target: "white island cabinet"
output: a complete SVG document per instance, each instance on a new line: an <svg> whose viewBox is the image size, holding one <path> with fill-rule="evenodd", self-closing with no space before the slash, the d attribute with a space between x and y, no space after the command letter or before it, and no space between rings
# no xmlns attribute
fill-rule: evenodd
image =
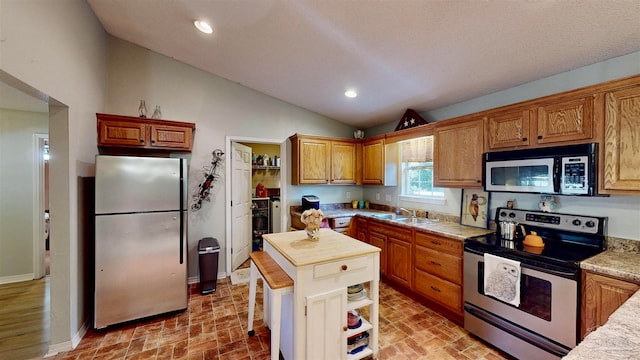
<svg viewBox="0 0 640 360"><path fill-rule="evenodd" d="M330 229L322 228L318 242L308 239L305 231L288 232L264 235L264 249L294 281L294 292L283 299L281 343L280 348L286 360L360 359L370 355L377 357L378 351L379 275L379 248L364 243ZM369 334L368 348L354 354L347 354L347 339L366 330ZM360 309L368 307L367 315L362 317L362 325L354 330L347 327L347 312L354 309ZM347 286L369 283L367 297L357 301L348 301Z"/></svg>

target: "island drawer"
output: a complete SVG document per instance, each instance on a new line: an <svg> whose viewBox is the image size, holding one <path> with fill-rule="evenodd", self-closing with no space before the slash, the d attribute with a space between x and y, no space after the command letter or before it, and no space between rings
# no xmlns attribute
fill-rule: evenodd
<svg viewBox="0 0 640 360"><path fill-rule="evenodd" d="M367 272L367 270L372 268L372 256L367 256L365 257L361 257L345 259L321 264L315 265L313 271L313 278L322 278L332 276L340 276L348 274L355 274L361 272Z"/></svg>

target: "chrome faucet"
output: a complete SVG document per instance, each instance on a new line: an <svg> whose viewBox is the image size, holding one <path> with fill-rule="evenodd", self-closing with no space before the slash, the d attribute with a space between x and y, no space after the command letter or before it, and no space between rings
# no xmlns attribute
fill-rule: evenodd
<svg viewBox="0 0 640 360"><path fill-rule="evenodd" d="M416 218L417 217L416 212L416 210L412 210L406 209L401 207L400 209L399 207L399 212L406 211L404 212L411 213L413 218Z"/></svg>

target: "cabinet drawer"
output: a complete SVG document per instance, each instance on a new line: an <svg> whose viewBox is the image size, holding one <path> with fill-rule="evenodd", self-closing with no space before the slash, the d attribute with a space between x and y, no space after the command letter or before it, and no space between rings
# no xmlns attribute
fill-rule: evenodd
<svg viewBox="0 0 640 360"><path fill-rule="evenodd" d="M415 290L420 294L434 300L444 306L453 310L458 313L462 313L461 291L461 287L417 269L415 270Z"/></svg>
<svg viewBox="0 0 640 360"><path fill-rule="evenodd" d="M366 270L367 267L372 268L371 257L360 257L356 258L348 259L315 265L313 270L314 278L319 278L357 272L360 270Z"/></svg>
<svg viewBox="0 0 640 360"><path fill-rule="evenodd" d="M339 228L343 228L348 227L351 221L351 217L342 217L338 218L332 218L331 221L331 227L334 229Z"/></svg>
<svg viewBox="0 0 640 360"><path fill-rule="evenodd" d="M439 252L445 252L453 255L462 256L463 241L457 240L452 240L437 236L422 232L416 232L415 237L415 241L416 245L424 246L425 247L430 248Z"/></svg>
<svg viewBox="0 0 640 360"><path fill-rule="evenodd" d="M368 230L371 231L386 235L390 237L408 242L412 242L412 231L408 229L398 226L389 225L383 224L373 221L369 221Z"/></svg>
<svg viewBox="0 0 640 360"><path fill-rule="evenodd" d="M440 253L431 249L420 246L415 246L415 267L418 269L429 273L457 284L461 284L462 272L462 259L456 256Z"/></svg>

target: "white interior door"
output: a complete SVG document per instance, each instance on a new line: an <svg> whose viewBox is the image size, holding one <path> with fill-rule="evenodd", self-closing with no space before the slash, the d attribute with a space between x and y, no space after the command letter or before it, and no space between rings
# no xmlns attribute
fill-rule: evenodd
<svg viewBox="0 0 640 360"><path fill-rule="evenodd" d="M248 259L251 249L252 238L251 233L251 157L252 151L250 147L232 141L232 153L231 157L232 161L232 200L231 213L232 217L231 228L232 249L231 260L232 270L237 269L242 263Z"/></svg>

